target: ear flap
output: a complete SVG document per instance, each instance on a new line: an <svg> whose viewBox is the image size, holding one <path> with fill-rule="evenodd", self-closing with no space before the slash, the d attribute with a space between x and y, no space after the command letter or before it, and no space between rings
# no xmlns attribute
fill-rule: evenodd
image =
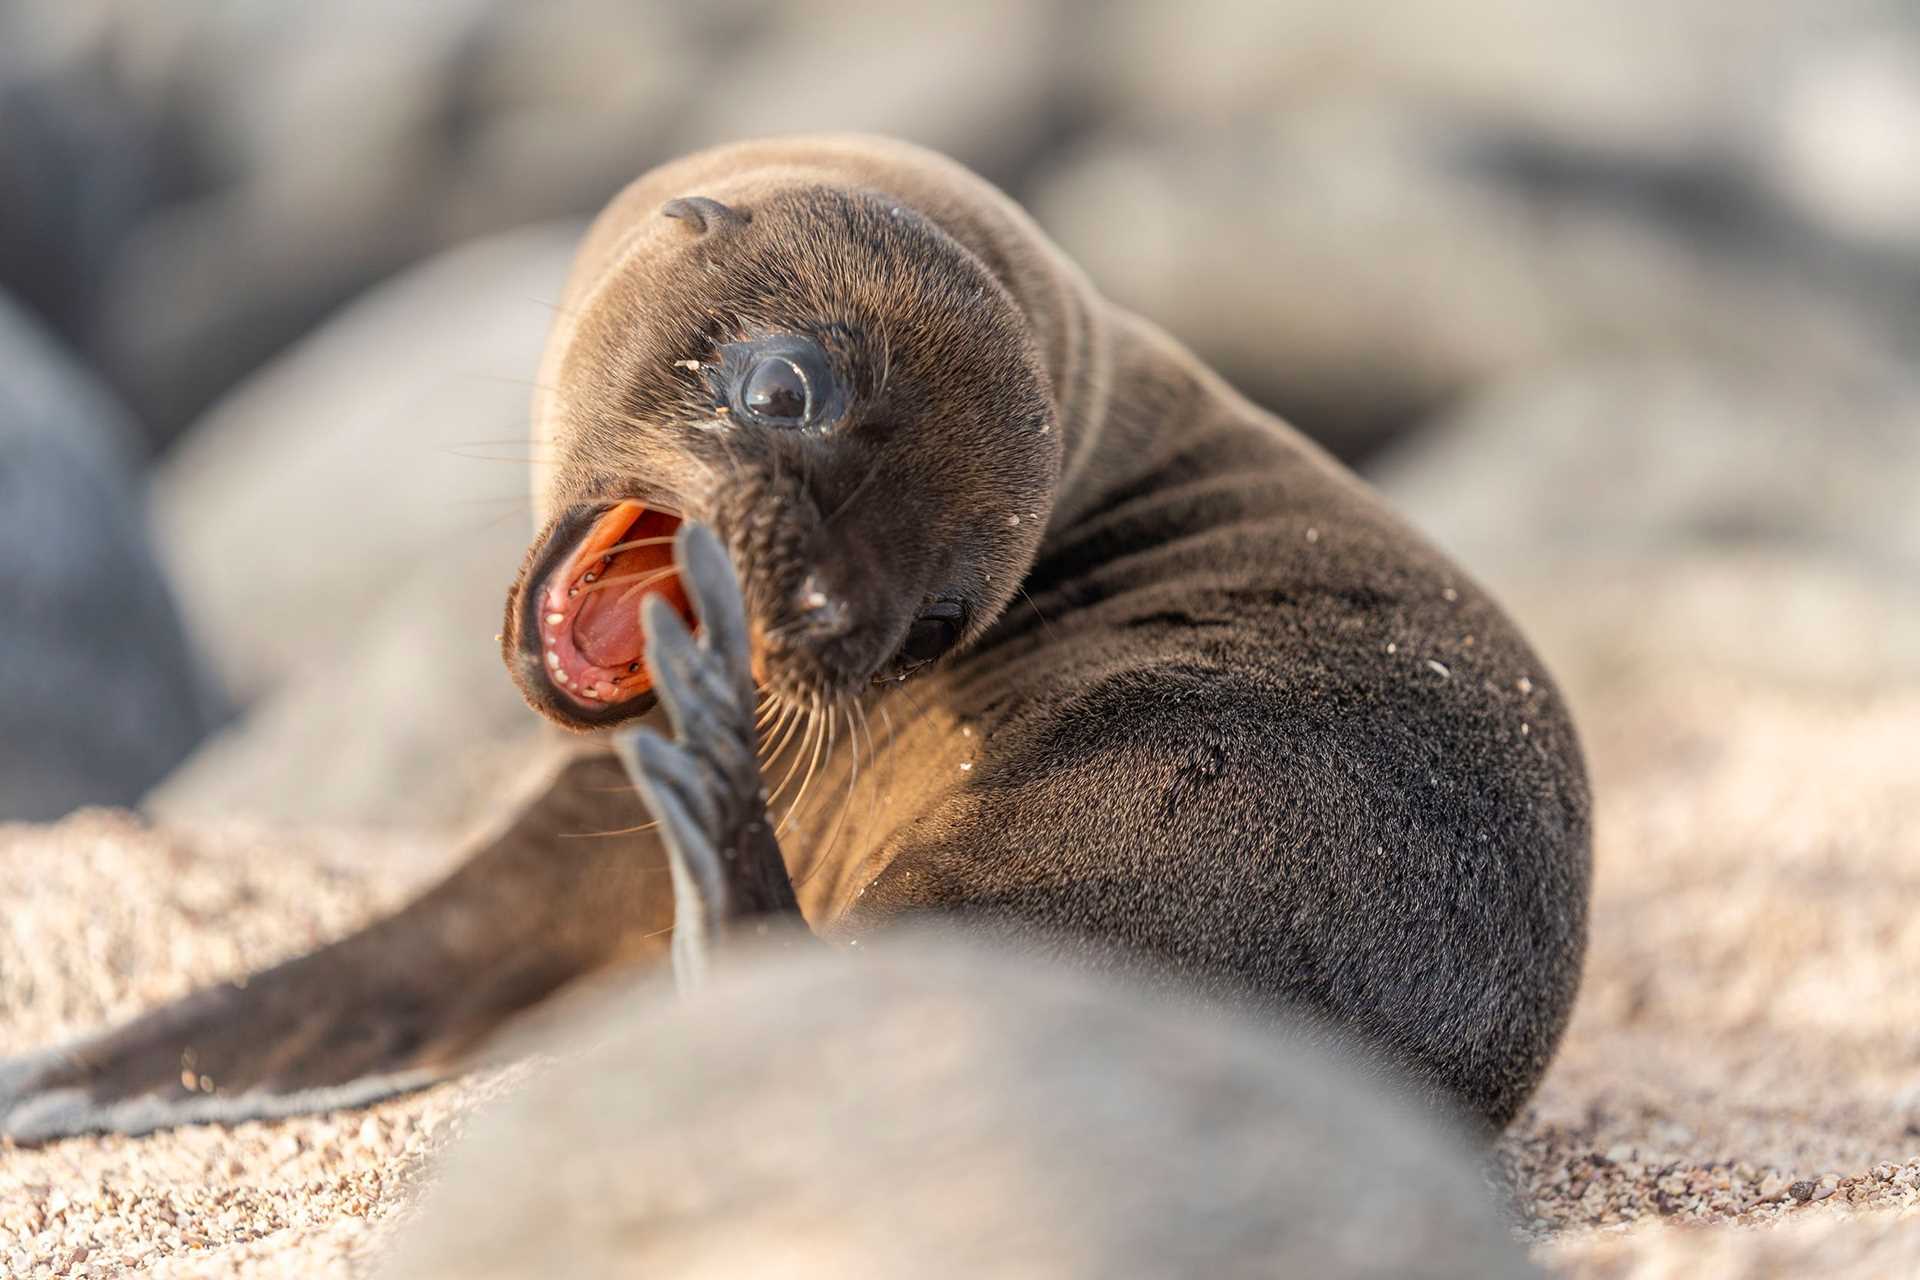
<svg viewBox="0 0 1920 1280"><path fill-rule="evenodd" d="M700 196L671 199L659 209L662 215L684 221L697 235L743 227L751 221L751 213L739 210L713 199Z"/></svg>

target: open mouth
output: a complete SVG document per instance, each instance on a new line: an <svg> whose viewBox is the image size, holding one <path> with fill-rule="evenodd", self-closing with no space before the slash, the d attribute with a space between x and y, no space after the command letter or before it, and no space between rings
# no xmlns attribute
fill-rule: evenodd
<svg viewBox="0 0 1920 1280"><path fill-rule="evenodd" d="M693 613L674 567L673 540L682 518L631 499L620 502L594 521L575 550L567 555L539 588L537 627L546 678L558 692L582 708L595 709L618 705L648 693L653 685L646 664L640 605L648 595L663 595L692 626Z"/></svg>

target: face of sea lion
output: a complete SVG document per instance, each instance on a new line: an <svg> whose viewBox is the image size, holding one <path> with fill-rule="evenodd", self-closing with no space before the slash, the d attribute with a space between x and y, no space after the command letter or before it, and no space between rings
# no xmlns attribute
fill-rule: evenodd
<svg viewBox="0 0 1920 1280"><path fill-rule="evenodd" d="M548 360L566 406L547 427L546 526L536 538L509 598L504 657L532 706L570 729L604 728L652 706L638 605L652 591L687 609L672 569L672 532L687 517L714 525L741 576L759 681L780 699L804 705L841 701L873 682L903 676L972 641L1000 614L1033 560L1051 508L1061 457L1052 390L1025 317L980 260L924 217L882 194L794 182L730 204L699 196L669 200L627 253L578 297L563 351Z"/></svg>

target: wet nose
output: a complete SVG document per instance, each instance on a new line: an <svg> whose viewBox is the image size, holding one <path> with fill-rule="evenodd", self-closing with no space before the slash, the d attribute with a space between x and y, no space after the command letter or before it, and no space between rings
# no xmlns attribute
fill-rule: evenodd
<svg viewBox="0 0 1920 1280"><path fill-rule="evenodd" d="M852 613L843 595L835 591L816 574L809 574L795 593L792 603L796 629L805 638L817 641L845 635L851 627Z"/></svg>

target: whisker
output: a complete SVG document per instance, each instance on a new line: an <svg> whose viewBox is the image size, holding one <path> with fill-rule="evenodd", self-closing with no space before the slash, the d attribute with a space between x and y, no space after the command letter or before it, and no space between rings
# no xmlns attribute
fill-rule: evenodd
<svg viewBox="0 0 1920 1280"><path fill-rule="evenodd" d="M870 775L877 773L879 762L869 719L863 701L855 700L854 707L858 711L861 727L866 735ZM871 775L869 784L870 800L866 821L866 837L870 846L875 837L881 792Z"/></svg>
<svg viewBox="0 0 1920 1280"><path fill-rule="evenodd" d="M785 722L785 728L778 741L766 758L767 765L771 767L786 749L797 728L806 720L804 709L798 704L791 704L789 715ZM774 736L769 732L770 739Z"/></svg>
<svg viewBox="0 0 1920 1280"><path fill-rule="evenodd" d="M657 821L651 821L639 825L607 831L579 833L556 833L559 839L588 839L612 837L640 833L656 829L659 825ZM656 870L659 868L644 868L648 870Z"/></svg>
<svg viewBox="0 0 1920 1280"><path fill-rule="evenodd" d="M895 729L886 705L887 700L883 699L876 704L876 709L880 714L887 731L889 740L887 777L883 788L876 790L890 796L892 786L897 779L898 767L898 754L894 749Z"/></svg>
<svg viewBox="0 0 1920 1280"><path fill-rule="evenodd" d="M807 753L808 746L815 736L818 728L818 719L810 707L800 719L806 723L806 730L801 736L793 760L779 786L769 795L766 804L769 809L792 781Z"/></svg>
<svg viewBox="0 0 1920 1280"><path fill-rule="evenodd" d="M529 445L534 442L527 432L523 430L515 435L503 438L462 439L449 442L449 447L463 448L474 447L519 446Z"/></svg>
<svg viewBox="0 0 1920 1280"><path fill-rule="evenodd" d="M823 526L830 528L841 515L847 510L879 473L879 461L877 457L869 466L866 474L861 480L823 521Z"/></svg>
<svg viewBox="0 0 1920 1280"><path fill-rule="evenodd" d="M675 536L667 535L624 542L605 548L600 554L604 556L611 556L624 551L648 546L671 545L675 540Z"/></svg>
<svg viewBox="0 0 1920 1280"><path fill-rule="evenodd" d="M1041 623L1047 634L1049 641L1058 640L1050 622L1039 608L1025 588L1023 584L1017 584L1017 589Z"/></svg>
<svg viewBox="0 0 1920 1280"><path fill-rule="evenodd" d="M793 708L777 702L769 705L769 709L772 713L771 718L758 721L755 726L758 737L757 747L763 758L763 763L770 763L771 757L766 754L779 731L787 723Z"/></svg>
<svg viewBox="0 0 1920 1280"><path fill-rule="evenodd" d="M547 384L522 376L470 372L457 375L467 381L499 384L557 394L559 388L551 384Z"/></svg>
<svg viewBox="0 0 1920 1280"><path fill-rule="evenodd" d="M793 725L797 719L792 708L788 707L782 709L775 717L771 724L759 730L759 739L756 751L763 774L774 766L785 745L781 733L791 733ZM763 775L763 791L765 790Z"/></svg>
<svg viewBox="0 0 1920 1280"><path fill-rule="evenodd" d="M544 457L523 456L515 455L511 456L473 453L453 448L436 450L443 455L463 460L483 461L524 465L556 465L556 460Z"/></svg>
<svg viewBox="0 0 1920 1280"><path fill-rule="evenodd" d="M927 711L912 693L905 679L903 679L894 686L913 706L916 716L915 723L927 718Z"/></svg>
<svg viewBox="0 0 1920 1280"><path fill-rule="evenodd" d="M818 736L808 768L800 787L775 833L777 837L794 819L818 770L823 753L830 754L832 746L837 737L837 725L831 714L825 717L826 733Z"/></svg>
<svg viewBox="0 0 1920 1280"><path fill-rule="evenodd" d="M775 719L782 709L782 704L776 699L770 696L764 696L758 704L754 726L756 733L763 733L771 722Z"/></svg>
<svg viewBox="0 0 1920 1280"><path fill-rule="evenodd" d="M764 632L763 641L770 644L784 639L809 625L805 619L798 619Z"/></svg>
<svg viewBox="0 0 1920 1280"><path fill-rule="evenodd" d="M828 842L818 854L811 859L807 871L795 884L796 889L805 885L829 860L843 830L852 805L859 778L859 739L851 709L844 709L839 713L844 715L849 728L851 744L848 787Z"/></svg>
<svg viewBox="0 0 1920 1280"><path fill-rule="evenodd" d="M598 580L578 589L582 595L589 594L617 586L632 584L643 586L672 577L678 572L678 568L666 568L646 573L620 576Z"/></svg>
<svg viewBox="0 0 1920 1280"><path fill-rule="evenodd" d="M559 314L570 316L577 316L582 314L579 308L570 307L559 301L528 295L525 300Z"/></svg>

